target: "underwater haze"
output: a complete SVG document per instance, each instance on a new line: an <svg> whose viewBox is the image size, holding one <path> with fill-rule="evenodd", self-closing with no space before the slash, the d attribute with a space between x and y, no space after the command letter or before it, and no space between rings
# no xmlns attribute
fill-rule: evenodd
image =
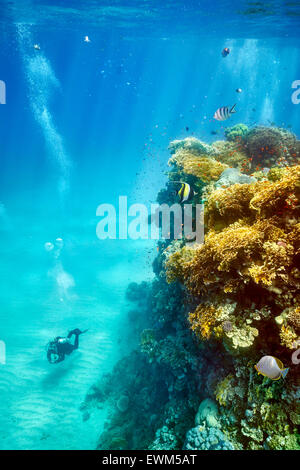
<svg viewBox="0 0 300 470"><path fill-rule="evenodd" d="M93 0L0 0L0 359L0 449L210 449L211 442L216 440L218 449L299 449L299 371L290 357L300 343L299 326L300 299L298 274L300 232L295 229L299 223L299 166L300 3L280 0L259 1ZM243 261L235 232L228 233L229 249L239 253L233 263L215 250L214 261L190 256L191 267L186 268L183 241L127 237L98 238L99 205L111 204L119 215L119 196L126 196L128 205L141 204L148 208L157 201L169 204L175 202L178 182L187 182L195 190L189 197L193 204L208 201L209 239L243 222L244 238L249 244L247 261ZM47 352L48 342L77 328L88 331L79 336L79 348L58 363L48 363ZM278 357L290 372L278 381L257 374L253 366L264 355ZM251 197L240 193L219 202L218 193L236 183L248 187ZM247 410L232 410L235 393L246 403L245 390L254 390ZM236 167L240 177L230 182L221 180L222 170ZM286 197L284 207L264 195L273 189ZM241 332L246 310L250 320L243 331L243 344L232 339L234 331ZM284 270L271 250L274 243L282 251L280 260L290 260ZM227 303L228 307L219 325L216 312ZM215 284L221 270L225 264L224 285ZM232 321L233 304L239 310L239 322ZM264 213L263 207L276 207L276 213ZM214 147L215 141L230 142L228 146ZM289 414L281 416L281 408L290 406ZM269 268L268 275L262 272L266 258ZM262 261L254 257L267 249ZM227 120L213 119L216 111ZM263 191L259 202L250 199ZM280 298L289 291L294 299ZM248 375L257 382L246 385ZM255 393L261 398L255 409ZM253 360L251 373L245 366ZM214 246L221 246L224 240L218 239ZM281 213L287 210L289 222Z"/></svg>

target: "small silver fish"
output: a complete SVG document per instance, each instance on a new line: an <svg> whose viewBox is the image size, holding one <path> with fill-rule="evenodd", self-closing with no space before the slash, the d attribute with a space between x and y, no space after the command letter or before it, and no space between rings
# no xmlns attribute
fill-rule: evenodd
<svg viewBox="0 0 300 470"><path fill-rule="evenodd" d="M258 373L269 378L273 380L278 380L282 377L283 378L285 378L288 372L289 368L284 368L284 366L282 362L278 359L272 356L263 356L258 363L254 366Z"/></svg>
<svg viewBox="0 0 300 470"><path fill-rule="evenodd" d="M236 104L235 104L230 108L226 106L222 107L221 107L216 111L213 117L215 119L219 121L223 121L228 119L233 113L236 113L235 109Z"/></svg>
<svg viewBox="0 0 300 470"><path fill-rule="evenodd" d="M237 88L236 91L237 93L241 93L242 91L242 89L241 88Z"/></svg>

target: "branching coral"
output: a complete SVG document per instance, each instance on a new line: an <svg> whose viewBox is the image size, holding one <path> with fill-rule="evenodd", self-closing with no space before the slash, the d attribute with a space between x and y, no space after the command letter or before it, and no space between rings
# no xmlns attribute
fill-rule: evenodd
<svg viewBox="0 0 300 470"><path fill-rule="evenodd" d="M287 169L283 177L278 181L273 182L267 181L257 183L255 187L255 195L250 202L250 208L254 209L264 216L279 215L286 213L287 215L295 211L299 214L300 204L300 165Z"/></svg>
<svg viewBox="0 0 300 470"><path fill-rule="evenodd" d="M219 229L227 226L241 218L252 217L253 219L254 214L253 210L248 206L255 193L254 185L246 184L236 184L224 189L220 189L213 191L208 199L205 209L205 218L209 228Z"/></svg>
<svg viewBox="0 0 300 470"><path fill-rule="evenodd" d="M214 305L205 304L204 305L200 305L196 308L195 312L189 314L189 321L191 325L191 329L199 336L203 339L208 339L211 335L212 328L216 321L217 313L217 309Z"/></svg>

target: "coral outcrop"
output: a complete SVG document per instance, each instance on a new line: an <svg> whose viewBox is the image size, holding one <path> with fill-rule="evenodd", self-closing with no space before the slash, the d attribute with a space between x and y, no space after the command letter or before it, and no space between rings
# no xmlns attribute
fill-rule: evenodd
<svg viewBox="0 0 300 470"><path fill-rule="evenodd" d="M191 203L205 203L205 238L203 244L189 243L184 239L158 242L158 252L153 264L155 279L150 283L130 284L126 298L134 305L130 309L129 320L136 339L136 350L118 363L112 373L103 377L91 390L82 406L84 416L90 415L94 408L109 402L110 416L99 440L99 449L225 450L236 449L259 450L300 449L299 431L300 365L291 359L300 346L300 175L299 142L291 132L274 127L249 127L239 124L225 130L226 140L207 144L193 137L170 142L169 181L157 198L160 203L174 203L174 183L186 180L198 193ZM286 378L274 381L257 373L254 366L264 354L278 357L289 370Z"/></svg>

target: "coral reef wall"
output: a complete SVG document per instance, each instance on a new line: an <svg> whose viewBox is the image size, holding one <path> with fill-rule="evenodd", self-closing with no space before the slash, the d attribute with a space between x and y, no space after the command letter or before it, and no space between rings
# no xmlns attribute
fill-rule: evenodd
<svg viewBox="0 0 300 470"><path fill-rule="evenodd" d="M160 203L174 203L174 184L183 180L194 188L193 204L202 202L205 207L205 239L202 245L185 239L160 241L153 267L156 277L152 283L133 284L128 287L128 299L134 303L129 318L140 344L136 351L118 363L112 373L102 378L91 390L82 406L83 412L90 413L93 407L110 403L110 413L105 429L99 440L99 448L104 449L283 449L300 449L299 436L300 412L300 366L291 359L300 346L300 167L299 141L291 132L273 127L255 127L250 129L242 123L225 130L226 139L209 145L193 137L170 142L169 181L157 197ZM253 366L265 355L277 357L289 370L287 376L276 381L258 374Z"/></svg>

